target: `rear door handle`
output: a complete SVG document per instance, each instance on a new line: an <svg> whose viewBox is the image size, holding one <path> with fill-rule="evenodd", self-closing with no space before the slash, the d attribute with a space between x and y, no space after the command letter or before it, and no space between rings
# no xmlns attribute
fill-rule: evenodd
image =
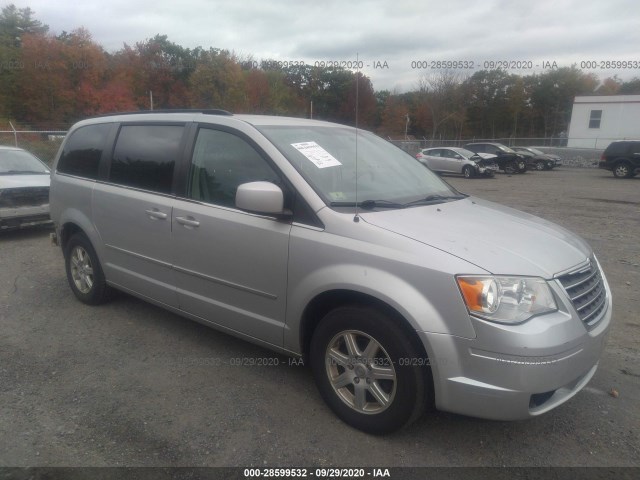
<svg viewBox="0 0 640 480"><path fill-rule="evenodd" d="M160 220L166 220L168 216L167 214L160 211L156 208L152 208L154 209L149 209L145 210L145 211L149 217L153 220L159 219Z"/></svg>
<svg viewBox="0 0 640 480"><path fill-rule="evenodd" d="M191 217L175 217L176 221L187 228L192 227L190 228L194 228L199 227L200 223L200 222L196 220Z"/></svg>

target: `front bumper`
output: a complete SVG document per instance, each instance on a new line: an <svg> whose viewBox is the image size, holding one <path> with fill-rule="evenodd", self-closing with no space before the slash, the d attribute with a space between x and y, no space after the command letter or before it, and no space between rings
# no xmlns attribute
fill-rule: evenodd
<svg viewBox="0 0 640 480"><path fill-rule="evenodd" d="M0 230L5 230L9 229L48 224L52 223L49 216L49 204L43 204L45 205L32 206L16 207L0 208Z"/></svg>
<svg viewBox="0 0 640 480"><path fill-rule="evenodd" d="M497 166L498 165L494 166L481 166L477 167L477 171L478 175L491 176L492 176L499 170Z"/></svg>
<svg viewBox="0 0 640 480"><path fill-rule="evenodd" d="M581 390L593 376L606 343L612 315L611 295L607 285L607 306L597 324L588 331L567 302L563 302L558 312L533 318L521 325L503 325L471 318L477 337L470 339L443 334L418 332L428 352L433 375L437 409L476 417L499 420L525 419L547 412L568 400ZM558 287L556 295L561 293Z"/></svg>

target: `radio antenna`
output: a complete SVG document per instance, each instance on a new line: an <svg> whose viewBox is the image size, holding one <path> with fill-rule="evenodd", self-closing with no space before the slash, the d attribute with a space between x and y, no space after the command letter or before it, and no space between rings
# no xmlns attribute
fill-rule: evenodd
<svg viewBox="0 0 640 480"><path fill-rule="evenodd" d="M360 74L359 59L359 55L360 54L356 53L356 90L355 113L355 130L356 128L355 148L355 213L353 221L357 223L360 219L358 212L358 123L359 101L359 78Z"/></svg>

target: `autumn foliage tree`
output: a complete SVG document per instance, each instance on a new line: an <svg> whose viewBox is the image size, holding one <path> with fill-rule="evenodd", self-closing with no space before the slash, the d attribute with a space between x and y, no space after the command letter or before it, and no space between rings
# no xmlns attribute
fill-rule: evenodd
<svg viewBox="0 0 640 480"><path fill-rule="evenodd" d="M195 69L189 78L190 103L193 108L220 108L232 111L243 111L246 107L248 98L245 93L245 80L240 65L228 50L212 49L201 53L197 60Z"/></svg>

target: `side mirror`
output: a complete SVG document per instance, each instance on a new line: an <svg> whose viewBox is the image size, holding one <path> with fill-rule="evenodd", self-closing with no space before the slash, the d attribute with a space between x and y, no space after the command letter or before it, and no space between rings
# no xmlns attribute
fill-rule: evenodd
<svg viewBox="0 0 640 480"><path fill-rule="evenodd" d="M284 201L282 189L272 183L263 181L256 182L251 182L239 185L236 194L235 203L238 208L252 212L264 214L277 215L284 215Z"/></svg>

